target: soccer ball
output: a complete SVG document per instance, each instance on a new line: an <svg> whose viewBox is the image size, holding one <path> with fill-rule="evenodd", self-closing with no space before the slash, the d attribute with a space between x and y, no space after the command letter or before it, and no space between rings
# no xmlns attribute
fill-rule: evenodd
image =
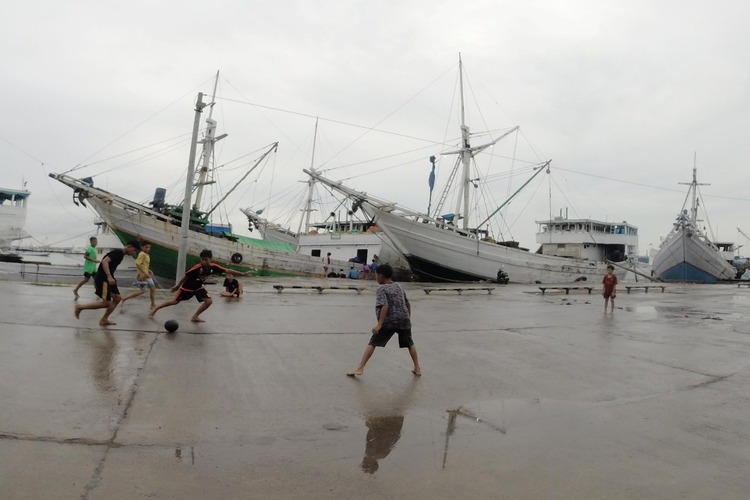
<svg viewBox="0 0 750 500"><path fill-rule="evenodd" d="M172 319L165 322L164 326L167 331L171 333L176 331L177 330L179 326L177 321Z"/></svg>

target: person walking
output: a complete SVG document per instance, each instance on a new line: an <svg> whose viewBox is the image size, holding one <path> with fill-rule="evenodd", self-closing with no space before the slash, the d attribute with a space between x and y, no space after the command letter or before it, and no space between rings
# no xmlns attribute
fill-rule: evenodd
<svg viewBox="0 0 750 500"><path fill-rule="evenodd" d="M80 305L74 306L74 314L76 319L80 319L81 310L107 308L99 323L103 326L113 325L117 323L109 321L109 317L121 300L121 297L114 274L116 270L126 255L134 255L140 248L140 243L134 240L127 243L124 248L110 251L101 261L94 277L94 282L96 291L96 295L100 297L101 301Z"/></svg>
<svg viewBox="0 0 750 500"><path fill-rule="evenodd" d="M76 300L79 298L79 289L88 282L93 275L97 272L97 265L100 261L96 258L97 254L96 247L98 243L98 239L95 237L91 237L89 246L84 253L84 262L83 271L84 279L75 287L73 291Z"/></svg>
<svg viewBox="0 0 750 500"><path fill-rule="evenodd" d="M388 263L377 266L375 278L379 285L376 294L376 311L377 323L372 329L372 335L364 352L359 365L355 370L346 374L352 377L362 375L366 364L372 356L376 347L384 347L393 335L397 333L399 341L399 348L407 348L413 363L412 373L417 376L421 376L421 370L418 359L417 351L411 335L411 308L410 303L405 293L398 283L392 281L393 269Z"/></svg>

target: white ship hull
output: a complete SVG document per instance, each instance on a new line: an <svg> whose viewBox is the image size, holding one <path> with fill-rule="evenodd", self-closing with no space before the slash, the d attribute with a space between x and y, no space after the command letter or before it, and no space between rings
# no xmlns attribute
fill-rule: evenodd
<svg viewBox="0 0 750 500"><path fill-rule="evenodd" d="M177 275L177 263L180 244L182 240L180 222L169 216L118 196L66 175L50 174L50 176L73 189L81 204L90 204L104 222L123 244L130 240L137 239L151 242L151 268L157 276L173 280ZM186 268L199 262L199 253L206 248L212 251L215 262L226 267L258 275L294 275L323 276L322 262L318 259L298 254L291 245L268 242L237 235L229 237L215 236L192 230L188 232ZM347 263L338 261L334 264L343 267Z"/></svg>
<svg viewBox="0 0 750 500"><path fill-rule="evenodd" d="M382 231L356 230L350 231L338 230L334 227L329 227L324 230L297 234L274 223L270 223L249 209L240 209L248 218L251 228L257 228L264 240L291 244L297 248L297 252L303 255L325 257L330 251L332 259L346 261L354 257L359 257L363 259L363 263L369 263L377 256L379 263L389 263L399 275L405 274L409 266L402 256L394 247Z"/></svg>
<svg viewBox="0 0 750 500"><path fill-rule="evenodd" d="M446 225L440 227L432 223L425 223L391 212L382 210L366 201L362 205L362 209L371 216L409 262L413 272L423 279L431 281L468 281L496 279L499 269L503 269L509 275L511 282L524 283L559 283L583 280L598 282L606 272L606 263L543 255L480 240L462 233L454 227Z"/></svg>
<svg viewBox="0 0 750 500"><path fill-rule="evenodd" d="M320 260L290 252L275 251L257 244L246 244L194 231L189 231L188 246L188 255L197 261L199 253L204 249L212 250L215 262L225 264L241 270L252 270L258 274L279 274L322 275L322 270ZM88 200L100 216L123 242L136 237L152 243L151 266L158 275L173 278L176 274L176 259L181 237L179 227L166 218L155 217L147 212L133 212L97 197L93 197ZM238 262L232 258L238 253L242 261Z"/></svg>
<svg viewBox="0 0 750 500"><path fill-rule="evenodd" d="M706 234L699 229L698 218L698 193L697 168L694 164L692 181L690 184L689 195L692 199L690 211L684 208L678 215L671 231L660 247L653 259L652 268L655 276L663 281L680 282L714 283L718 280L726 280L735 278L736 270L727 260L732 258L731 253L727 254L708 238ZM724 249L733 248L732 243L720 243Z"/></svg>
<svg viewBox="0 0 750 500"><path fill-rule="evenodd" d="M686 282L714 283L718 280L733 279L737 270L726 261L721 253L701 239L691 228L687 227L672 232L654 257L652 267L655 276L663 281Z"/></svg>

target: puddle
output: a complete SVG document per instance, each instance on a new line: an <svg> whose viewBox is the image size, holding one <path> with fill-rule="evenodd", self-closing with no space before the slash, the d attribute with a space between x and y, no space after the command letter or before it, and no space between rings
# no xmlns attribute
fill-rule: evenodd
<svg viewBox="0 0 750 500"><path fill-rule="evenodd" d="M567 436L575 440L587 435L591 424L602 414L601 406L591 402L577 402L543 399L513 400L476 401L444 409L430 411L405 409L385 415L363 415L364 425L351 425L344 430L349 445L355 452L351 465L365 474L388 474L397 471L403 472L403 464L408 464L411 471L434 470L462 470L467 462L488 464L510 459L520 450L530 446L535 449L543 449L552 441L565 441L563 453L568 453Z"/></svg>
<svg viewBox="0 0 750 500"><path fill-rule="evenodd" d="M633 312L637 314L642 314L657 315L657 308L654 306L629 306L624 309L629 312Z"/></svg>
<svg viewBox="0 0 750 500"><path fill-rule="evenodd" d="M637 306L627 306L623 308L626 311L644 316L668 318L669 319L691 317L698 315L706 316L706 313L692 308L681 306L660 306L641 305Z"/></svg>

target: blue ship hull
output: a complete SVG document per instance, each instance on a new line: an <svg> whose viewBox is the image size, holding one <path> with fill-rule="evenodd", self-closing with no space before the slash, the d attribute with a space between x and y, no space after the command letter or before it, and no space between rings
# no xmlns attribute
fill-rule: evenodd
<svg viewBox="0 0 750 500"><path fill-rule="evenodd" d="M684 262L671 268L659 276L662 281L669 282L691 282L698 283L715 284L717 281L716 277L696 267L685 262Z"/></svg>

